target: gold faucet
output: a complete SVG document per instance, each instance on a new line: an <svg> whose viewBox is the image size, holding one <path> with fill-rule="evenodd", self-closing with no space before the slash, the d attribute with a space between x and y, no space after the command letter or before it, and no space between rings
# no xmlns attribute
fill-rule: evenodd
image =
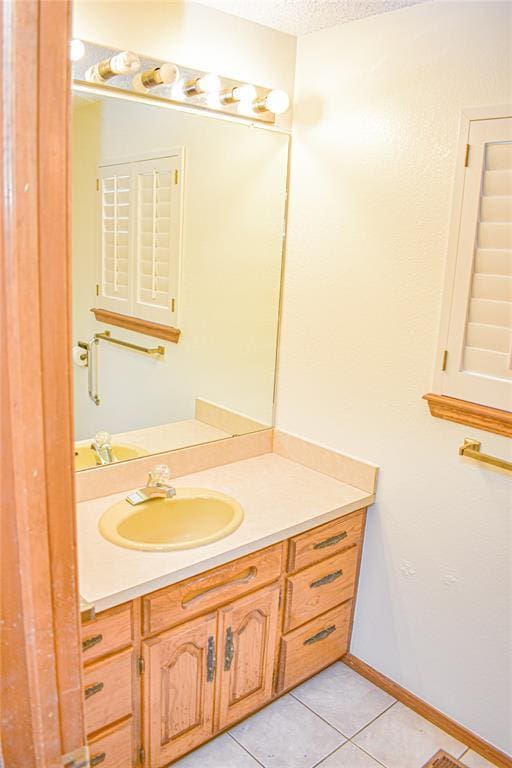
<svg viewBox="0 0 512 768"><path fill-rule="evenodd" d="M176 494L176 489L170 484L171 474L169 467L162 464L157 466L149 473L146 486L130 494L126 497L126 501L133 505L137 505L155 498L173 498Z"/></svg>

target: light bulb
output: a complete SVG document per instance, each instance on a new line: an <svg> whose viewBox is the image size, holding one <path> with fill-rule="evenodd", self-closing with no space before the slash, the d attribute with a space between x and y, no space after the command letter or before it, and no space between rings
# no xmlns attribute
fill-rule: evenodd
<svg viewBox="0 0 512 768"><path fill-rule="evenodd" d="M134 74L140 67L140 61L137 55L129 51L123 51L108 59L106 59L91 66L85 73L85 79L90 82L103 84L116 75L129 74Z"/></svg>
<svg viewBox="0 0 512 768"><path fill-rule="evenodd" d="M289 107L290 101L288 94L281 90L273 90L266 96L265 103L267 110L275 114L281 114L287 111Z"/></svg>
<svg viewBox="0 0 512 768"><path fill-rule="evenodd" d="M257 98L257 92L255 86L248 84L234 87L222 92L220 99L223 104L229 104L240 103L242 102L247 105L252 103Z"/></svg>
<svg viewBox="0 0 512 768"><path fill-rule="evenodd" d="M70 60L74 62L78 61L84 56L85 52L85 46L81 39L76 38L71 40L69 46L69 50Z"/></svg>
<svg viewBox="0 0 512 768"><path fill-rule="evenodd" d="M158 67L145 71L136 75L132 82L134 89L139 92L143 93L147 92L153 87L164 84L169 85L175 84L179 77L179 70L177 66L171 63L165 63Z"/></svg>
<svg viewBox="0 0 512 768"><path fill-rule="evenodd" d="M183 93L187 96L192 96L206 94L219 93L221 86L221 81L218 75L212 73L208 73L186 83L183 88Z"/></svg>

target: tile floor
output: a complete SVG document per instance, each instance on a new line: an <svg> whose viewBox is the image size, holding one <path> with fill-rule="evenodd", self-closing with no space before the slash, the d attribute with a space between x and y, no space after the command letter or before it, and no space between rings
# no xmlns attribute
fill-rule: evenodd
<svg viewBox="0 0 512 768"><path fill-rule="evenodd" d="M340 661L333 665L224 734L175 763L174 768L420 768L438 749L444 749L455 757L460 758L468 768L493 768L490 763L356 673Z"/></svg>

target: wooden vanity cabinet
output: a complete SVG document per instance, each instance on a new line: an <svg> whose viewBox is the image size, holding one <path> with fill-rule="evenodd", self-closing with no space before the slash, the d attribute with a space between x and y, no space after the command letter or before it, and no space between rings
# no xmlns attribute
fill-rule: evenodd
<svg viewBox="0 0 512 768"><path fill-rule="evenodd" d="M85 707L92 756L105 768L163 768L338 659L348 651L358 577L366 510L359 510L294 537L102 613L83 627L84 685L90 689Z"/></svg>

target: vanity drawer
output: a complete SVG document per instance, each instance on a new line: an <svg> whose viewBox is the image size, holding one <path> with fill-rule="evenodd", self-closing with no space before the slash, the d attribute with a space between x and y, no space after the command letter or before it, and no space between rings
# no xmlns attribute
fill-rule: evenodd
<svg viewBox="0 0 512 768"><path fill-rule="evenodd" d="M291 538L289 543L288 572L295 572L333 555L359 542L362 536L366 510L361 510L340 518L299 535Z"/></svg>
<svg viewBox="0 0 512 768"><path fill-rule="evenodd" d="M152 634L171 627L228 602L279 578L283 564L283 543L273 546L214 569L208 572L155 592L143 599L143 626L145 635Z"/></svg>
<svg viewBox="0 0 512 768"><path fill-rule="evenodd" d="M133 642L132 627L132 604L128 603L100 613L95 620L82 624L81 630L82 650L82 663L87 664L101 657L128 646Z"/></svg>
<svg viewBox="0 0 512 768"><path fill-rule="evenodd" d="M130 649L119 653L105 660L97 662L84 668L84 689L85 703L84 708L87 734L92 733L112 723L132 714L132 689L133 659L132 650Z"/></svg>
<svg viewBox="0 0 512 768"><path fill-rule="evenodd" d="M340 658L347 652L351 613L353 601L349 600L342 605L326 613L283 637L281 643L278 680L277 688L278 692L291 688Z"/></svg>
<svg viewBox="0 0 512 768"><path fill-rule="evenodd" d="M89 741L90 757L90 764L91 768L101 765L101 768L132 768L134 761L134 752L133 723L131 719L120 725L104 731L99 735Z"/></svg>
<svg viewBox="0 0 512 768"><path fill-rule="evenodd" d="M355 582L359 552L359 547L352 548L286 578L286 599L284 627L286 633L352 597L355 589Z"/></svg>

